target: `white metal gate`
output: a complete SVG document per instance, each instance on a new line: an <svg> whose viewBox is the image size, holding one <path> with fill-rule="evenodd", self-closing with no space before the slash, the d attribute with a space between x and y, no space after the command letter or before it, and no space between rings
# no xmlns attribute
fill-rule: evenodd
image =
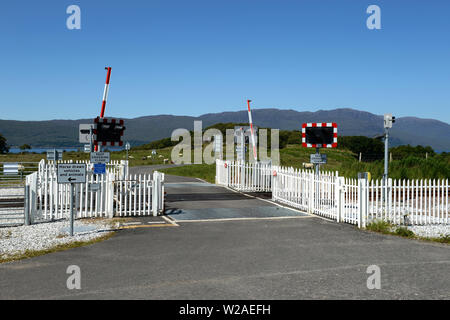
<svg viewBox="0 0 450 320"><path fill-rule="evenodd" d="M157 215L164 211L164 174L156 171L152 175L142 175L130 177L127 173L129 169L117 167L121 165L127 167L127 163L109 165L106 174L98 175L88 172L86 178L86 183L74 184L74 208L76 212L76 218L126 216ZM70 217L70 184L57 184L56 166L52 164L42 164L39 171L27 177L27 184L29 188L29 204L26 209L30 211L31 222L55 220Z"/></svg>

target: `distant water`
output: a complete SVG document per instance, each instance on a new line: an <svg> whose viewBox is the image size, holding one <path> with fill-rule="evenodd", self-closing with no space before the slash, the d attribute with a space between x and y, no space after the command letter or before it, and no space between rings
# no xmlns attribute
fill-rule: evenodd
<svg viewBox="0 0 450 320"><path fill-rule="evenodd" d="M52 148L48 147L50 148L34 148L26 150L22 150L18 148L11 148L9 149L9 153L19 153L24 152L33 153L31 152L39 153L43 153L53 149L62 150L65 152L76 151L83 151L83 147L78 148L68 147ZM125 148L106 148L110 151L120 151L124 149Z"/></svg>

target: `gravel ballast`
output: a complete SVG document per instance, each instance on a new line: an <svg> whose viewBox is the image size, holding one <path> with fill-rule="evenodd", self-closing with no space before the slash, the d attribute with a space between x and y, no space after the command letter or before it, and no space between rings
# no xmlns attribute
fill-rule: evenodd
<svg viewBox="0 0 450 320"><path fill-rule="evenodd" d="M70 225L68 220L61 221L41 223L28 226L24 226L0 228L0 259L6 259L9 257L25 253L25 251L39 251L53 248L57 246L79 241L86 242L109 234L114 228L109 224L104 221L82 220L76 220L74 223L75 230L82 230L79 232L75 232L72 238L68 232Z"/></svg>
<svg viewBox="0 0 450 320"><path fill-rule="evenodd" d="M439 238L447 236L450 236L450 225L438 224L440 225L434 225L412 226L408 226L408 229L412 231L417 236L431 238Z"/></svg>

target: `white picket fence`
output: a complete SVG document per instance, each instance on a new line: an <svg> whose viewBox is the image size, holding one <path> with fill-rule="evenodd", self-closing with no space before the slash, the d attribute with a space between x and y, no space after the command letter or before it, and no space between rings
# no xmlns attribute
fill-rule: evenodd
<svg viewBox="0 0 450 320"><path fill-rule="evenodd" d="M338 172L321 172L318 177L313 171L273 166L273 177L272 200L283 203L307 212L318 215L341 222L360 225L359 214L358 182L357 179L348 179L338 176Z"/></svg>
<svg viewBox="0 0 450 320"><path fill-rule="evenodd" d="M164 173L162 173L155 171L152 179L151 175L137 175L131 176L126 180L119 180L115 181L115 187L114 200L115 206L114 211L116 216L140 216L153 215L155 216L164 211Z"/></svg>
<svg viewBox="0 0 450 320"><path fill-rule="evenodd" d="M107 165L107 173L98 175L87 171L86 183L74 184L74 206L76 213L76 218L96 217L133 216L158 215L164 211L164 174L156 171L152 175L139 175L129 176L127 163L112 162ZM26 184L30 186L30 192L29 211L32 222L55 220L68 217L70 213L70 184L57 184L57 175L54 163L45 163L40 166L39 171L27 176ZM92 166L87 161L87 167Z"/></svg>
<svg viewBox="0 0 450 320"><path fill-rule="evenodd" d="M271 190L272 177L271 166L270 164L256 163L252 163L216 160L216 183L219 184L226 185L240 191L249 192L270 192Z"/></svg>
<svg viewBox="0 0 450 320"><path fill-rule="evenodd" d="M399 224L417 225L430 224L448 224L449 201L449 191L448 180L388 180L385 186L382 180L368 182L364 179L351 179L338 176L338 172L321 172L318 177L313 171L266 165L263 170L258 170L258 164L216 160L216 183L241 191L272 191L272 200L315 214L340 222L344 222L364 227L369 223L377 219ZM264 189L259 185L264 181Z"/></svg>
<svg viewBox="0 0 450 320"><path fill-rule="evenodd" d="M367 210L368 214L368 219L381 219L391 221L398 224L402 223L415 225L434 224L449 224L449 187L448 180L395 180L389 179L385 187L382 181L372 181L367 185L368 193L368 206Z"/></svg>

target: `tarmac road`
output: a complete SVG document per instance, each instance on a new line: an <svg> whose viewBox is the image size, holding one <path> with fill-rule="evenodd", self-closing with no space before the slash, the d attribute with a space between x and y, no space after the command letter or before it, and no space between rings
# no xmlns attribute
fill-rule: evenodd
<svg viewBox="0 0 450 320"><path fill-rule="evenodd" d="M0 299L408 299L450 299L450 246L361 231L351 225L339 224L280 207L265 201L249 197L193 179L169 176L166 184L168 214L177 224L167 223L163 226L121 230L112 238L100 243L34 258L0 265ZM65 284L69 275L65 272L70 264L81 268L81 290L68 290ZM377 264L381 273L381 289L367 289L367 267ZM137 170L150 170L153 168L141 168Z"/></svg>

